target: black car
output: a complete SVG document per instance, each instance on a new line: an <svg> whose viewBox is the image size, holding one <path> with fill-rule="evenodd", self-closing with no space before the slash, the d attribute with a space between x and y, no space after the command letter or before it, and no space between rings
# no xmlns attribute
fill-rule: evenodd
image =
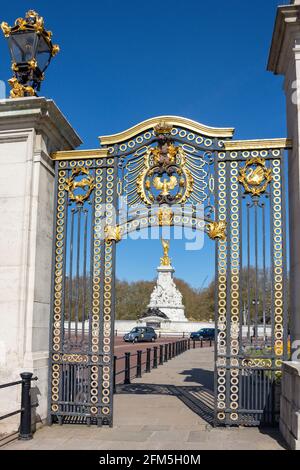
<svg viewBox="0 0 300 470"><path fill-rule="evenodd" d="M192 332L190 336L190 339L195 340L214 340L215 338L215 328L203 328L196 332Z"/></svg>
<svg viewBox="0 0 300 470"><path fill-rule="evenodd" d="M154 342L157 338L155 331L152 327L135 327L128 333L124 335L123 339L127 342L138 342L145 341Z"/></svg>

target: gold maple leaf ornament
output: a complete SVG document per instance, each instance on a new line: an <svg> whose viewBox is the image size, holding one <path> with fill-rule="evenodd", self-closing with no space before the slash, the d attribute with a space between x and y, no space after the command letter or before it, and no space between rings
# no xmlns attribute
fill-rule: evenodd
<svg viewBox="0 0 300 470"><path fill-rule="evenodd" d="M218 239L222 240L226 240L226 229L227 225L225 221L213 221L215 222L211 222L206 225L207 233L210 238L214 240Z"/></svg>

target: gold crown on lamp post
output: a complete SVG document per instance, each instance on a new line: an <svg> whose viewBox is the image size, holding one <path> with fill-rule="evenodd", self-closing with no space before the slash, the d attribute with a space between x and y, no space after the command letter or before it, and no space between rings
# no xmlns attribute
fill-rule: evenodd
<svg viewBox="0 0 300 470"><path fill-rule="evenodd" d="M14 77L8 81L12 89L10 93L10 98L16 98L35 95L39 91L41 82L44 78L44 73L49 65L51 60L59 51L59 46L52 43L52 32L45 29L44 18L32 9L26 13L25 18L16 18L14 26L9 26L7 22L2 22L0 26L4 35L7 39L12 61L12 69L14 73Z"/></svg>

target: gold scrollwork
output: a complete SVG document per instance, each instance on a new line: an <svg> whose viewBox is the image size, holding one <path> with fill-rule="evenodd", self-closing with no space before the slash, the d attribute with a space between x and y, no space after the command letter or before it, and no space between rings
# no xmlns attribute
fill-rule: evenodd
<svg viewBox="0 0 300 470"><path fill-rule="evenodd" d="M113 241L117 242L121 241L122 237L121 228L120 226L115 226L107 225L104 230L105 232L105 240L108 241Z"/></svg>
<svg viewBox="0 0 300 470"><path fill-rule="evenodd" d="M81 204L89 198L95 186L95 182L93 177L89 173L89 169L82 167L77 167L72 170L72 176L66 180L65 190L69 192L69 196L70 200L74 201L78 204ZM84 194L75 194L75 190L79 188L83 190L87 188ZM76 182L75 178L81 175L86 175L87 177L80 180Z"/></svg>
<svg viewBox="0 0 300 470"><path fill-rule="evenodd" d="M87 355L75 354L63 354L61 359L63 362L74 363L84 363L88 362L88 357Z"/></svg>
<svg viewBox="0 0 300 470"><path fill-rule="evenodd" d="M30 10L26 13L25 18L17 18L13 27L10 27L7 22L2 22L0 26L5 36L8 37L12 34L16 33L20 31L30 31L35 32L43 36L48 43L51 47L51 52L52 56L56 55L59 51L59 45L53 45L51 41L52 36L52 32L45 29L44 22L44 18L40 16L35 10Z"/></svg>
<svg viewBox="0 0 300 470"><path fill-rule="evenodd" d="M242 361L242 365L243 367L254 368L271 368L272 366L272 360L267 358L244 358Z"/></svg>
<svg viewBox="0 0 300 470"><path fill-rule="evenodd" d="M227 225L225 221L213 221L215 222L211 222L206 225L206 230L209 237L214 240L218 239L222 240L226 240L226 227Z"/></svg>
<svg viewBox="0 0 300 470"><path fill-rule="evenodd" d="M11 32L11 28L8 24L7 22L3 22L1 23L1 27L3 34L4 34L6 38L7 37L9 36Z"/></svg>
<svg viewBox="0 0 300 470"><path fill-rule="evenodd" d="M11 87L10 96L12 98L18 98L26 96L35 96L35 92L33 88L30 86L25 86L19 83L17 79L17 78L14 77L10 79L9 78L8 82Z"/></svg>
<svg viewBox="0 0 300 470"><path fill-rule="evenodd" d="M258 196L265 192L269 184L272 180L272 170L266 167L266 162L263 158L255 157L248 160L243 168L240 168L239 182L243 184L246 193L250 193L254 196Z"/></svg>

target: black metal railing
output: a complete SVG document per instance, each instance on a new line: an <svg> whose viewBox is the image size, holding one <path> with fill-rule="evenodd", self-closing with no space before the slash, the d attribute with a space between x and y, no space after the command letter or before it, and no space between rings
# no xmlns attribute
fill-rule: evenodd
<svg viewBox="0 0 300 470"><path fill-rule="evenodd" d="M20 374L21 380L0 385L0 389L21 385L21 408L15 411L7 413L7 414L0 416L0 421L8 418L15 415L20 414L19 439L23 440L27 440L32 439L31 412L32 408L37 406L37 404L31 404L31 382L37 380L37 377L33 377L33 373L25 372Z"/></svg>
<svg viewBox="0 0 300 470"><path fill-rule="evenodd" d="M203 348L206 342L207 346L209 346L213 344L212 340L204 341L205 340L196 341L189 338L158 345L151 348L149 347L144 350L139 350L135 353L127 352L122 356L114 356L114 391L116 391L116 385L122 384L126 385L130 384L132 379L137 378L141 378L143 373L150 373L152 369L155 369L184 352L192 348Z"/></svg>

